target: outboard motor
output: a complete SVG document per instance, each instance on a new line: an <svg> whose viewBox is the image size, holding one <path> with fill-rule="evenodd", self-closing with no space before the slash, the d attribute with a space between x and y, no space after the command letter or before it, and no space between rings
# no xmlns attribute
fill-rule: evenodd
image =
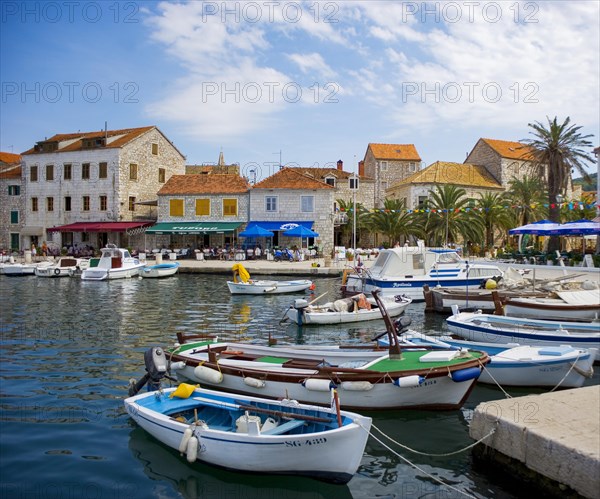
<svg viewBox="0 0 600 499"><path fill-rule="evenodd" d="M129 392L129 396L135 395L148 383L148 391L159 390L162 378L167 377L168 367L168 362L165 354L162 348L158 347L152 347L144 353L144 357L146 373L137 383L133 379L130 381Z"/></svg>
<svg viewBox="0 0 600 499"><path fill-rule="evenodd" d="M304 314L305 309L310 305L306 299L296 299L294 302L293 307L297 310L298 318L298 323L297 321L298 326L303 326Z"/></svg>
<svg viewBox="0 0 600 499"><path fill-rule="evenodd" d="M403 316L398 319L394 321L394 326L396 330L397 334L401 334L405 332L408 328L412 322L411 318L409 317Z"/></svg>

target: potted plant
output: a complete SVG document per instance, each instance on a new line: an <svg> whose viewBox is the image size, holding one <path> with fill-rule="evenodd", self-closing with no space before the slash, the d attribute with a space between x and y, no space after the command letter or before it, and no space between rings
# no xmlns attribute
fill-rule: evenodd
<svg viewBox="0 0 600 499"><path fill-rule="evenodd" d="M353 261L354 257L354 255L351 251L347 250L345 256L346 256L346 260L350 262Z"/></svg>

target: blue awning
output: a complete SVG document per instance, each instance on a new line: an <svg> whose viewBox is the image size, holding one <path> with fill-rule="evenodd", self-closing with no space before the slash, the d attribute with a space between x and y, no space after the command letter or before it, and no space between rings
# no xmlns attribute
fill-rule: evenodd
<svg viewBox="0 0 600 499"><path fill-rule="evenodd" d="M314 221L250 221L248 225L245 230L248 230L255 226L258 226L264 229L271 231L284 231L292 229L298 226L302 226L308 229L312 229Z"/></svg>

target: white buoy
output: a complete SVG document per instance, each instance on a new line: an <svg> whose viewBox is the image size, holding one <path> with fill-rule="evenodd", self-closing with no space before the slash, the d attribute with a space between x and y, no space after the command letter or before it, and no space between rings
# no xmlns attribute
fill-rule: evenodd
<svg viewBox="0 0 600 499"><path fill-rule="evenodd" d="M256 388L262 388L266 385L265 381L250 377L245 377L243 380L246 385Z"/></svg>
<svg viewBox="0 0 600 499"><path fill-rule="evenodd" d="M187 449L186 453L187 461L191 463L195 462L197 458L198 446L198 439L194 436L192 436L189 440L187 444Z"/></svg>
<svg viewBox="0 0 600 499"><path fill-rule="evenodd" d="M367 381L347 381L341 383L341 388L348 391L368 391L373 388L373 384Z"/></svg>
<svg viewBox="0 0 600 499"><path fill-rule="evenodd" d="M308 379L303 382L303 385L306 389L314 391L322 391L329 392L331 388L334 388L335 386L330 380L318 379Z"/></svg>
<svg viewBox="0 0 600 499"><path fill-rule="evenodd" d="M207 381L205 382L220 384L223 380L223 376L221 372L204 366L197 366L194 370L194 375L198 381Z"/></svg>
<svg viewBox="0 0 600 499"><path fill-rule="evenodd" d="M188 443L193 434L193 431L191 427L188 427L184 432L182 439L179 445L179 450L182 455L187 449Z"/></svg>
<svg viewBox="0 0 600 499"><path fill-rule="evenodd" d="M405 388L406 387L416 387L420 385L424 379L418 375L413 375L411 376L407 376L396 379L393 384L399 387Z"/></svg>

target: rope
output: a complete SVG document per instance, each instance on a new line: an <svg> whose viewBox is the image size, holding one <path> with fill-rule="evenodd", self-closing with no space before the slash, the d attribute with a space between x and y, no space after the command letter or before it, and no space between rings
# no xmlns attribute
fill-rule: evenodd
<svg viewBox="0 0 600 499"><path fill-rule="evenodd" d="M452 490L466 497L475 498L475 496L446 483L439 478L427 472L412 462L395 451L378 438L371 432L368 432L370 436L390 452L409 465L439 484ZM446 454L428 454L416 451L400 444L385 434L378 428L374 425L371 427L374 428L391 441L404 448L412 452L423 455L435 457L442 456L450 456L459 452L463 452L467 450L481 442L492 435L497 430L494 428L485 436L473 444L459 451ZM360 426L367 431L362 424Z"/></svg>
<svg viewBox="0 0 600 499"><path fill-rule="evenodd" d="M493 376L487 368L487 367L480 362L479 362L483 370L485 370L490 377L494 382L499 389L500 389L507 399L513 398L510 394L505 391L504 389Z"/></svg>

